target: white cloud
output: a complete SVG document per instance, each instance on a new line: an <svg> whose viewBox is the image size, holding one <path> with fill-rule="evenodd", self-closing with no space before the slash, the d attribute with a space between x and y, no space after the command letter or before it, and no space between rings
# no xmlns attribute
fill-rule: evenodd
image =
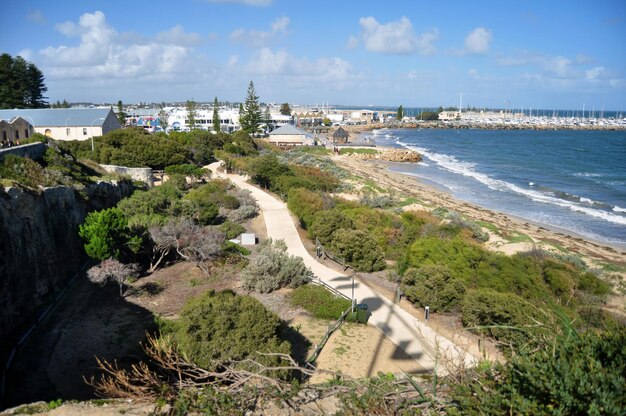
<svg viewBox="0 0 626 416"><path fill-rule="evenodd" d="M235 3L247 5L252 6L262 7L271 5L273 2L273 0L207 0L208 2L215 3Z"/></svg>
<svg viewBox="0 0 626 416"><path fill-rule="evenodd" d="M355 36L351 35L348 39L346 43L346 48L349 49L354 49L358 47L359 43L359 39Z"/></svg>
<svg viewBox="0 0 626 416"><path fill-rule="evenodd" d="M185 33L181 25L177 25L169 30L161 32L156 35L154 40L158 43L166 45L167 44L183 46L191 46L196 45L200 43L202 38L199 34L195 33Z"/></svg>
<svg viewBox="0 0 626 416"><path fill-rule="evenodd" d="M32 10L27 13L26 19L31 22L38 24L43 24L47 21L46 20L41 10L37 9L36 10Z"/></svg>
<svg viewBox="0 0 626 416"><path fill-rule="evenodd" d="M568 75L570 71L571 60L565 57L561 56L557 56L543 61L542 65L544 69L560 77L564 77Z"/></svg>
<svg viewBox="0 0 626 416"><path fill-rule="evenodd" d="M482 27L478 27L469 33L465 39L464 43L465 45L465 51L470 54L484 54L489 51L490 43L492 39L492 35L491 31Z"/></svg>
<svg viewBox="0 0 626 416"><path fill-rule="evenodd" d="M361 30L361 38L365 47L368 51L390 54L407 54L418 53L424 55L433 54L436 50L434 43L439 39L439 31L435 28L418 36L415 33L412 25L409 19L403 16L399 21L381 24L372 16L359 19Z"/></svg>
<svg viewBox="0 0 626 416"><path fill-rule="evenodd" d="M601 76L605 72L604 67L600 66L599 67L595 67L589 70L585 70L585 75L586 79L590 81L594 81L598 80Z"/></svg>
<svg viewBox="0 0 626 416"><path fill-rule="evenodd" d="M312 60L305 57L297 57L290 54L286 50L281 50L274 52L268 48L261 48L252 58L245 68L248 73L258 75L282 75L294 78L303 78L314 79L317 81L344 81L350 78L351 65L348 62L338 57L328 58L319 58Z"/></svg>
<svg viewBox="0 0 626 416"><path fill-rule="evenodd" d="M235 68L237 65L239 61L239 56L237 55L231 55L228 60L227 65L230 68Z"/></svg>
<svg viewBox="0 0 626 416"><path fill-rule="evenodd" d="M169 30L158 34L151 39L139 39L135 36L120 34L107 23L104 13L97 11L93 13L85 13L79 19L78 23L66 22L56 25L57 30L67 36L80 38L78 45L72 46L66 45L52 46L39 50L38 54L42 59L47 75L56 79L68 79L101 77L112 78L124 78L159 77L188 70L190 46L202 40L199 35L185 32L181 26L176 26Z"/></svg>
<svg viewBox="0 0 626 416"><path fill-rule="evenodd" d="M270 31L247 30L242 28L237 29L230 34L230 39L235 42L246 44L252 47L258 47L265 46L280 35L286 34L290 20L288 17L283 16L278 18L270 24Z"/></svg>

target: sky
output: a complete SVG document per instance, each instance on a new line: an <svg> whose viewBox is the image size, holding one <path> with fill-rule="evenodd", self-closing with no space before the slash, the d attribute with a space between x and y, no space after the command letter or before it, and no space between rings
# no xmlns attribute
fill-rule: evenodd
<svg viewBox="0 0 626 416"><path fill-rule="evenodd" d="M422 107L458 106L461 92L463 107L567 109L626 110L626 0L481 1L443 1L251 0L103 1L81 0L50 1L4 0L3 21L12 23L0 25L0 52L23 56L43 70L49 101L134 103L184 101L244 101L248 82L253 81L261 101L307 105L329 104Z"/></svg>

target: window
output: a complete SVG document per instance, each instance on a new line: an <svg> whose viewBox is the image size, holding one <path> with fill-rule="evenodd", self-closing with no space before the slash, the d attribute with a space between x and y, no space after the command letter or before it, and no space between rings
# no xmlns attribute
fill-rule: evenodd
<svg viewBox="0 0 626 416"><path fill-rule="evenodd" d="M66 128L66 136L70 136L70 128Z"/></svg>
<svg viewBox="0 0 626 416"><path fill-rule="evenodd" d="M8 132L4 131L2 132L3 140L3 141L7 141L7 133Z"/></svg>
<svg viewBox="0 0 626 416"><path fill-rule="evenodd" d="M28 138L29 136L29 130L27 129L25 129L25 138Z"/></svg>
<svg viewBox="0 0 626 416"><path fill-rule="evenodd" d="M87 128L83 128L83 135L87 135Z"/></svg>
<svg viewBox="0 0 626 416"><path fill-rule="evenodd" d="M14 137L17 139L19 139L19 130L16 129L15 132L16 136Z"/></svg>

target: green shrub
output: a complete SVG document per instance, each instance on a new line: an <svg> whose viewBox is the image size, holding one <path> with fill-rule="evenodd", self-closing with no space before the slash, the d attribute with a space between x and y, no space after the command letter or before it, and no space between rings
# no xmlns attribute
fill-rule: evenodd
<svg viewBox="0 0 626 416"><path fill-rule="evenodd" d="M375 240L366 232L361 230L355 230L339 229L333 233L333 237L331 245L331 250L338 256L344 260L357 271L370 272L382 270L386 267L384 254L382 250L377 244Z"/></svg>
<svg viewBox="0 0 626 416"><path fill-rule="evenodd" d="M463 296L466 290L464 282L451 276L450 272L445 266L435 265L422 267L418 269L413 268L406 271L403 277L402 284L402 291L410 301L423 307L429 306L430 310L434 312L440 311L445 312L449 311L457 307Z"/></svg>
<svg viewBox="0 0 626 416"><path fill-rule="evenodd" d="M42 166L33 160L9 154L5 156L3 160L0 164L0 178L5 179L10 179L29 187L36 188L40 185L45 186L49 186L54 184L46 174Z"/></svg>
<svg viewBox="0 0 626 416"><path fill-rule="evenodd" d="M165 167L164 172L168 175L178 174L192 177L196 178L200 178L204 176L208 176L210 173L208 169L204 168L191 164L181 164L179 165L173 165Z"/></svg>
<svg viewBox="0 0 626 416"><path fill-rule="evenodd" d="M305 283L313 277L313 274L309 268L305 266L301 257L290 256L286 251L287 247L281 239L273 243L272 239L268 239L259 245L259 250L256 256L251 259L248 265L241 273L241 279L244 287L248 290L255 290L262 293L271 292L282 287L290 287L295 288Z"/></svg>
<svg viewBox="0 0 626 416"><path fill-rule="evenodd" d="M241 225L230 221L226 221L219 226L219 230L225 234L227 239L233 239L237 237L241 234L246 232L246 228Z"/></svg>
<svg viewBox="0 0 626 416"><path fill-rule="evenodd" d="M470 381L456 384L453 395L455 403L451 414L476 415L500 415L504 414L549 415L623 415L626 407L626 396L624 392L626 385L626 331L623 326L604 333L589 332L580 336L573 335L557 338L550 347L531 352L521 352L504 365L497 364L490 368L476 371Z"/></svg>
<svg viewBox="0 0 626 416"><path fill-rule="evenodd" d="M547 320L544 314L535 306L516 295L512 293L502 293L489 289L468 290L461 304L461 318L464 325L472 328L473 331L484 333L498 340L511 345L517 349L522 347L549 329L540 323Z"/></svg>
<svg viewBox="0 0 626 416"><path fill-rule="evenodd" d="M288 165L279 162L276 156L272 155L265 155L250 159L247 165L247 169L250 176L254 182L266 188L270 188L275 180L280 176L288 175L292 174Z"/></svg>
<svg viewBox="0 0 626 416"><path fill-rule="evenodd" d="M274 178L272 182L272 191L273 191L282 196L288 194L291 189L296 188L304 188L309 190L313 190L317 189L316 183L309 179L304 177L289 175L282 175Z"/></svg>
<svg viewBox="0 0 626 416"><path fill-rule="evenodd" d="M84 222L79 229L79 234L85 243L84 248L89 257L99 260L105 260L109 258L120 259L124 254L137 253L141 245L142 241L141 237L132 234L128 226L127 220L123 212L118 207L104 210L92 212L88 214Z"/></svg>
<svg viewBox="0 0 626 416"><path fill-rule="evenodd" d="M332 240L332 235L336 230L343 229L349 229L353 228L353 221L345 215L342 211L335 209L330 210L322 210L314 214L312 222L309 227L308 231L311 238L318 238L322 244L330 244Z"/></svg>
<svg viewBox="0 0 626 416"><path fill-rule="evenodd" d="M351 305L350 300L335 295L323 287L315 284L308 284L299 287L291 293L291 301L293 305L301 307L311 313L315 317L319 319L332 320L338 319Z"/></svg>
<svg viewBox="0 0 626 416"><path fill-rule="evenodd" d="M306 228L312 223L313 218L316 213L324 209L325 205L322 196L315 192L313 192L303 188L297 188L289 190L288 201L288 207L300 220L303 227Z"/></svg>
<svg viewBox="0 0 626 416"><path fill-rule="evenodd" d="M292 349L289 343L279 338L282 323L276 315L268 310L257 300L248 296L239 296L231 291L216 292L212 291L187 302L174 326L173 337L177 345L189 360L204 368L215 370L220 368L220 364L250 358L268 366L275 366L281 364L277 357L265 356L258 354L271 352L290 354Z"/></svg>
<svg viewBox="0 0 626 416"><path fill-rule="evenodd" d="M444 265L448 267L453 277L468 280L475 276L478 265L488 257L488 253L479 247L459 238L448 240L432 237L419 239L413 243L407 252L407 266L418 268L427 265Z"/></svg>

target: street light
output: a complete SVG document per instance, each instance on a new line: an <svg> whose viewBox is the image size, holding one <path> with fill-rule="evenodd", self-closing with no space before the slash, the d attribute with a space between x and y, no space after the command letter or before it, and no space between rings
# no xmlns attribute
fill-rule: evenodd
<svg viewBox="0 0 626 416"><path fill-rule="evenodd" d="M104 116L93 120L90 127L91 138L91 142L92 152L96 151L95 150L93 135L93 125L96 121L101 120L105 120Z"/></svg>

